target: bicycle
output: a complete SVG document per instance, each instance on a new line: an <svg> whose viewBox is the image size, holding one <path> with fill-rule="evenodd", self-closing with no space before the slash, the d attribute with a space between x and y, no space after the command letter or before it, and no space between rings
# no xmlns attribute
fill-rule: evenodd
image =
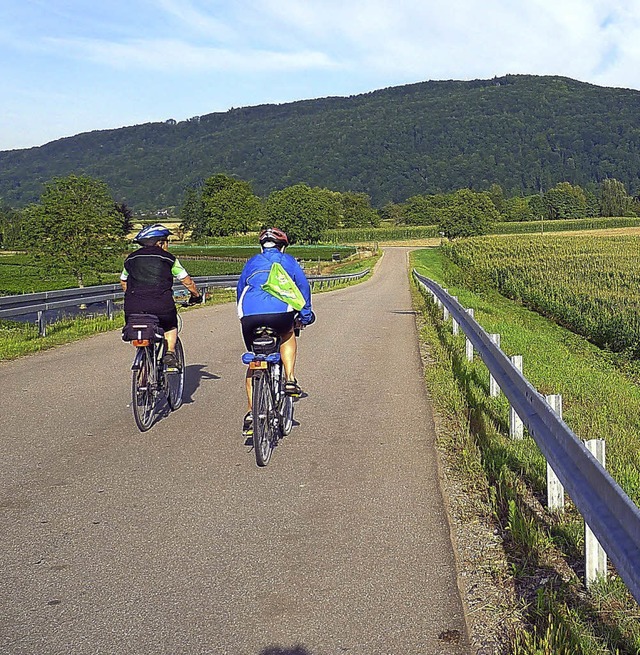
<svg viewBox="0 0 640 655"><path fill-rule="evenodd" d="M132 408L135 421L140 431L144 432L150 429L154 423L159 407L159 401L164 396L170 409L174 411L182 406L185 375L185 362L184 349L179 336L176 342L175 352L177 363L177 371L167 371L162 363L166 350L166 342L163 329L159 327L157 316L150 314L132 314L123 331L123 340L125 336L124 330L129 330L130 341L137 348L132 367ZM182 322L180 319L177 326L180 332Z"/></svg>
<svg viewBox="0 0 640 655"><path fill-rule="evenodd" d="M277 446L280 439L290 433L293 425L293 399L285 393L285 375L280 353L280 338L274 330L268 327L259 327L254 330L252 342L252 351L243 354L242 359L243 363L248 365L251 372L252 387L253 444L257 465L263 467L269 463L273 450Z"/></svg>

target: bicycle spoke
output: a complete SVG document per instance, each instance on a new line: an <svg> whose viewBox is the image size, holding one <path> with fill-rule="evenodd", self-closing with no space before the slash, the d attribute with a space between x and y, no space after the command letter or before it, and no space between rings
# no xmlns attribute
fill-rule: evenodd
<svg viewBox="0 0 640 655"><path fill-rule="evenodd" d="M165 372L165 386L167 394L167 401L171 409L175 411L183 404L183 395L185 375L185 363L184 350L179 337L176 343L175 353L178 365L178 371L169 373Z"/></svg>
<svg viewBox="0 0 640 655"><path fill-rule="evenodd" d="M152 426L155 416L156 396L152 356L150 347L145 347L139 365L138 369L133 371L132 380L132 408L135 420L138 427L141 431L146 431Z"/></svg>

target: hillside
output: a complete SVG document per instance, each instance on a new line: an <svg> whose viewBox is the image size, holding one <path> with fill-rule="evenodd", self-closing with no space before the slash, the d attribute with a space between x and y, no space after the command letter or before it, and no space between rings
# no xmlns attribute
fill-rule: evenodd
<svg viewBox="0 0 640 655"><path fill-rule="evenodd" d="M73 172L89 174L107 181L116 198L139 210L179 204L186 187L220 171L251 181L255 192L264 196L274 189L301 182L342 191L366 191L376 207L417 194L446 191L466 187L482 189L497 181L508 192L534 192L564 180L584 186L612 176L623 182L630 193L640 193L640 91L600 87L561 77L511 75L490 80L462 81L433 81L384 89L357 96L234 109L177 122L171 121L82 134L30 149L0 152L0 197L11 206L21 206L38 198L44 181Z"/></svg>

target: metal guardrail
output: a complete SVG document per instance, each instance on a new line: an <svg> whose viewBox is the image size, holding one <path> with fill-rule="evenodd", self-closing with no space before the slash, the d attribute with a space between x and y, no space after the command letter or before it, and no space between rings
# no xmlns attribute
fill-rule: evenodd
<svg viewBox="0 0 640 655"><path fill-rule="evenodd" d="M415 278L440 300L469 339L533 438L575 505L609 557L634 598L640 603L640 510L586 448L584 444L558 416L544 398L528 381L490 337L456 300L435 282L414 271Z"/></svg>
<svg viewBox="0 0 640 655"><path fill-rule="evenodd" d="M29 314L38 313L40 323L45 312L83 305L121 300L124 295L120 284L110 284L97 286L0 297L0 318L7 318ZM201 276L192 278L200 289L234 287L238 284L239 275L227 275L225 276ZM331 286L343 281L360 279L370 273L370 268L360 273L328 276L309 276L308 280L312 286ZM174 284L174 292L185 289L181 284Z"/></svg>

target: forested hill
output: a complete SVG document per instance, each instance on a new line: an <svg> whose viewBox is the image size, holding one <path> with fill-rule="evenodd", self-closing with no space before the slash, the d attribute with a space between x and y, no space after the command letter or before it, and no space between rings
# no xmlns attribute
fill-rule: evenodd
<svg viewBox="0 0 640 655"><path fill-rule="evenodd" d="M366 191L376 206L402 201L415 194L440 192L467 187L480 190L497 181L508 193L545 190L561 180L584 186L610 176L624 183L630 193L640 193L640 91L599 87L562 77L511 75L490 80L463 81L433 81L384 89L361 95L241 108L180 121L170 121L81 134L31 149L0 152L0 199L16 208L38 198L44 181L71 173L84 173L107 181L116 199L136 209L153 209L180 203L186 187L221 171L251 182L259 195L300 182L341 191Z"/></svg>

